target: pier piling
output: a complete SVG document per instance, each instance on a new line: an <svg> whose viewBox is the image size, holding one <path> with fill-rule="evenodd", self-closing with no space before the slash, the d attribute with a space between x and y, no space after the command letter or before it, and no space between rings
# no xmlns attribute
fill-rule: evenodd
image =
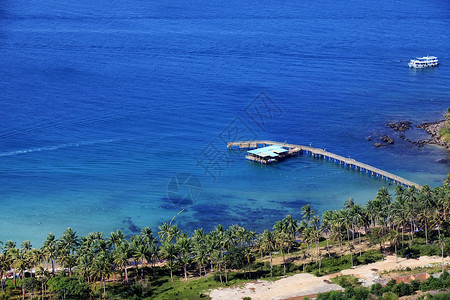
<svg viewBox="0 0 450 300"><path fill-rule="evenodd" d="M257 141L234 141L227 144L227 148L250 149L254 149L260 146L264 146L277 145L289 149L289 153L296 154L305 154L314 158L326 160L340 165L346 168L365 173L375 178L381 178L388 182L389 185L392 184L402 185L408 187L414 186L421 191L422 186L418 184L393 174L363 163L357 161L353 159L347 158L327 151L323 149L315 148L308 146L285 143L263 140L259 140Z"/></svg>

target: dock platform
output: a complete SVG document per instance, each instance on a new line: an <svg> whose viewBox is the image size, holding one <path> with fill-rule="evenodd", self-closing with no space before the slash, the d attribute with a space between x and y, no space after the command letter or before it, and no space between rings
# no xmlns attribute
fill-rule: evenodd
<svg viewBox="0 0 450 300"><path fill-rule="evenodd" d="M386 180L390 184L395 184L402 185L406 187L411 187L413 186L420 190L422 189L422 186L418 184L393 174L363 163L359 162L354 159L344 157L327 151L323 149L307 146L264 140L259 140L255 141L234 141L227 144L227 148L250 149L256 149L260 147L264 147L273 145L277 145L288 149L291 154L304 154L312 156L316 158L323 159L333 163L338 164L349 169L353 169L371 176L375 178Z"/></svg>

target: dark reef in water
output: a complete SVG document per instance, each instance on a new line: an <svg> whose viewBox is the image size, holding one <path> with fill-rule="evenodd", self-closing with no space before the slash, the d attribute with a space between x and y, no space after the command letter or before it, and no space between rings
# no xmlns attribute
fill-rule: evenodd
<svg viewBox="0 0 450 300"><path fill-rule="evenodd" d="M431 137L427 139L417 140L412 140L406 137L405 132L409 130L413 127L413 122L409 121L398 121L386 123L385 127L391 128L394 134L398 136L402 140L412 145L420 148L427 144L433 144L441 146L450 149L450 143L443 140L439 134L439 130L445 126L445 120L440 120L440 121L428 123L424 123L419 125L415 125L415 127L425 130ZM374 133L373 135L366 137L366 140L371 142L375 141L374 146L377 147L385 147L388 145L393 145L395 142L394 138L386 134L382 134Z"/></svg>
<svg viewBox="0 0 450 300"><path fill-rule="evenodd" d="M141 229L137 226L135 225L131 219L131 217L127 217L126 219L122 220L122 223L127 224L128 224L128 230L133 233L140 233Z"/></svg>

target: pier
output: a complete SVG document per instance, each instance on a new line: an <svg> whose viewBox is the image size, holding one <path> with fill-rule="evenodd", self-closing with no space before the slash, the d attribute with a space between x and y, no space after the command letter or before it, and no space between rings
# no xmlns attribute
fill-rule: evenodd
<svg viewBox="0 0 450 300"><path fill-rule="evenodd" d="M296 154L305 154L310 156L328 161L332 163L338 164L346 168L361 172L373 177L387 181L390 184L395 184L402 185L406 187L411 187L413 186L420 190L422 189L422 186L418 184L393 174L363 163L359 162L354 159L344 157L327 151L323 149L300 145L285 143L263 140L258 140L256 141L234 141L227 144L227 148L250 149L256 149L262 147L277 145L288 149L289 153L293 155Z"/></svg>

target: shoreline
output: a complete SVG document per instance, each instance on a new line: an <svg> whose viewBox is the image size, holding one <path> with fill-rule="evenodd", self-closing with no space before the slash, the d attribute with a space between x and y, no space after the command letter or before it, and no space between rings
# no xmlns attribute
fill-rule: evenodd
<svg viewBox="0 0 450 300"><path fill-rule="evenodd" d="M431 145L436 145L450 150L450 142L445 141L443 137L439 133L440 130L446 126L447 120L440 120L438 121L422 123L416 126L413 121L395 121L387 123L384 125L392 130L391 134L385 132L375 133L366 137L367 141L371 142L375 141L374 146L378 148L392 145L398 141L404 141L414 146L421 147L428 144ZM420 139L409 139L406 133L414 127L420 129L426 132L429 136L428 138Z"/></svg>
<svg viewBox="0 0 450 300"><path fill-rule="evenodd" d="M435 122L423 123L421 124L416 126L416 127L426 131L430 136L430 138L426 140L419 140L418 143L425 144L429 144L441 146L445 148L446 149L450 149L450 142L445 141L439 133L439 130L443 128L445 126L446 122L445 120L440 120Z"/></svg>

